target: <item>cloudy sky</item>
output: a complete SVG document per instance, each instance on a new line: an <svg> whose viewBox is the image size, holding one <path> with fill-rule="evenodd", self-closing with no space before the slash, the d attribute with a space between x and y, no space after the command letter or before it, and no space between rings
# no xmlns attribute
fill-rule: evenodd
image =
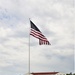
<svg viewBox="0 0 75 75"><path fill-rule="evenodd" d="M23 75L27 73L28 73L28 64L29 56L28 58L29 48L29 41L30 25L29 18L31 18L31 19L42 32L47 38L50 41L51 45L44 45L40 46L38 41L39 40L35 38L31 36L30 37L30 60L31 63L30 68L31 66L30 71L33 72L48 72L55 71L68 73L73 72L75 72L74 67L74 30L75 21L74 23L75 17L75 5L74 7L75 0L0 0L0 75Z"/></svg>

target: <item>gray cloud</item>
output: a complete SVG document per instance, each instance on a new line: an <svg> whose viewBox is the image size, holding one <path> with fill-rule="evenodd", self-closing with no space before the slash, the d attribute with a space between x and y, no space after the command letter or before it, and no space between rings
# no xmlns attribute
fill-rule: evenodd
<svg viewBox="0 0 75 75"><path fill-rule="evenodd" d="M74 70L74 23L75 25L74 20L75 14L74 16L75 9L74 5L73 0L47 0L49 1L43 0L22 0L10 0L4 1L6 0L1 0L0 3L0 74L5 75L10 75L16 74L14 75L24 74L28 72L28 58L29 40L29 28L30 24L29 19L30 17L32 21L33 21L45 36L47 37L51 44L51 46L39 46L38 42L39 40L31 36L30 38L30 42L31 60L31 72L46 71L54 71L69 72L73 72Z"/></svg>

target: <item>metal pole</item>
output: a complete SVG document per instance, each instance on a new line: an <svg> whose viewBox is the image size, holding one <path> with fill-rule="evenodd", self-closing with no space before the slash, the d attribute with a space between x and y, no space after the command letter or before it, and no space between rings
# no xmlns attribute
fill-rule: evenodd
<svg viewBox="0 0 75 75"><path fill-rule="evenodd" d="M29 75L30 75L30 27L29 29ZM30 17L29 20L30 22Z"/></svg>

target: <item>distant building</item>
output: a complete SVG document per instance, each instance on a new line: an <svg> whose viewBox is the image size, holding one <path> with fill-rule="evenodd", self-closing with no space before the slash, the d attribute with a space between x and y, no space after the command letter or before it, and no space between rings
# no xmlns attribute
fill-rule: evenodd
<svg viewBox="0 0 75 75"><path fill-rule="evenodd" d="M35 73L36 72L30 74L33 75L66 75L66 73L56 72L39 72Z"/></svg>

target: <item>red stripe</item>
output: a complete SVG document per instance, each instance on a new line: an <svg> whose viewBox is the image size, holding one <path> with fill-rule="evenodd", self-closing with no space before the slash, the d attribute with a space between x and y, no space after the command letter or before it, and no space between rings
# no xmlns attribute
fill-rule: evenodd
<svg viewBox="0 0 75 75"><path fill-rule="evenodd" d="M39 43L40 45L44 44L49 45L50 44L46 37L40 32L35 30L31 28L31 30L30 35L31 35L39 39Z"/></svg>
<svg viewBox="0 0 75 75"><path fill-rule="evenodd" d="M33 29L31 29L31 33L32 32L39 34L37 35L43 38L44 37L45 39L45 36L40 32Z"/></svg>
<svg viewBox="0 0 75 75"><path fill-rule="evenodd" d="M31 30L30 36L31 35L33 35L39 39L44 40L48 41L47 40L47 38L43 35L42 35L41 31L40 33L34 30Z"/></svg>
<svg viewBox="0 0 75 75"><path fill-rule="evenodd" d="M49 45L50 44L49 41L47 41L39 40L39 44L41 45L44 44Z"/></svg>
<svg viewBox="0 0 75 75"><path fill-rule="evenodd" d="M48 40L43 37L41 37L37 34L33 32L29 35L32 35L39 39L44 40Z"/></svg>

